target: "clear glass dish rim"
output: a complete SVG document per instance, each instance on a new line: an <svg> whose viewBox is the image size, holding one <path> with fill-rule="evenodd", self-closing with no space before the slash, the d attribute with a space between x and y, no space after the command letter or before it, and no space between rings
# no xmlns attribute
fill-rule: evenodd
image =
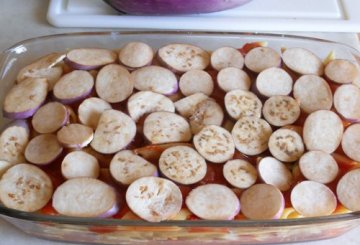
<svg viewBox="0 0 360 245"><path fill-rule="evenodd" d="M7 208L0 204L0 216L5 216L13 218L36 222L49 222L61 224L75 225L112 226L130 226L153 227L223 227L232 228L241 227L245 228L256 227L272 227L293 226L350 221L360 219L360 211L344 214L316 217L289 219L265 220L198 220L175 220L153 223L141 220L124 220L112 218L85 218L49 215L38 213L30 213ZM342 46L351 51L356 57L360 57L360 51L349 45L342 43L319 38L295 35L264 33L256 32L252 33L248 32L219 32L197 31L138 31L128 30L126 31L75 32L41 36L28 39L19 42L1 52L0 57L0 65L3 66L7 55L12 52L18 47L38 41L63 37L90 36L110 36L133 35L152 35L156 34L167 35L186 35L191 37L193 35L224 35L237 37L246 36L267 37L318 42L332 44Z"/></svg>

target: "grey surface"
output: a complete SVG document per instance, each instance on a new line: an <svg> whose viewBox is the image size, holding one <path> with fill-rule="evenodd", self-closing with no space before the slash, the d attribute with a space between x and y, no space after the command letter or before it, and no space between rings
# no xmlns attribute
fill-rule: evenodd
<svg viewBox="0 0 360 245"><path fill-rule="evenodd" d="M4 50L17 42L30 38L38 36L54 34L58 33L84 31L93 31L96 29L57 28L50 26L46 20L46 13L48 5L48 1L44 0L0 0L0 50ZM69 243L53 242L36 238L26 234L6 222L0 218L0 245L20 245L24 244L29 245L48 245L71 244ZM360 244L360 227L342 236L331 240L303 243L297 243L300 245L304 244L311 245L339 244L346 245L356 245ZM333 39L339 40L344 42L348 41L351 45L355 45L353 34L342 34L342 36L333 35ZM316 34L317 36L321 36L321 34Z"/></svg>

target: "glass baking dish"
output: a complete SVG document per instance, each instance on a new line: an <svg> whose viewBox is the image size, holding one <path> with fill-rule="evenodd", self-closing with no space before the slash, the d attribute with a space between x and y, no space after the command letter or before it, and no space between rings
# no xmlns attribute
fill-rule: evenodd
<svg viewBox="0 0 360 245"><path fill-rule="evenodd" d="M27 213L6 208L0 204L0 216L28 234L46 239L98 244L196 244L200 243L227 244L256 244L294 242L323 239L339 236L360 224L360 212L355 212L324 217L257 221L249 220L217 221L194 220L184 221L169 221L158 223L151 223L139 220L104 219L96 218L77 218L58 216L51 216L38 213ZM36 58L55 51L63 52L69 49L83 47L102 47L112 49L117 49L129 41L143 41L156 48L168 43L191 43L210 50L223 46L241 47L244 43L263 41L268 42L268 46L280 51L284 47L302 47L310 49L324 59L332 50L338 58L349 59L359 63L360 55L359 51L347 45L313 38L267 34L188 32L97 32L95 33L76 33L55 35L36 38L20 42L2 53L0 64L0 106L2 106L4 96L14 82L18 72L24 65L28 64ZM8 122L0 113L0 129Z"/></svg>

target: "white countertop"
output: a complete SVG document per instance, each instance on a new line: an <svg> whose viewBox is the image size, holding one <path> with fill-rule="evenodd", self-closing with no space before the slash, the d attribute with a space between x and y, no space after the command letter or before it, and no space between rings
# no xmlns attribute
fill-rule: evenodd
<svg viewBox="0 0 360 245"><path fill-rule="evenodd" d="M7 0L0 0L0 50L2 51L16 43L25 39L38 36L54 34L58 33L84 31L93 31L96 29L64 28L56 28L49 25L46 20L46 13L48 5L48 1L42 0L15 0L11 1ZM54 242L38 239L24 233L6 222L0 218L0 245L7 244L16 245L20 245L24 244L29 245L49 245L70 244L68 243ZM344 235L329 241L319 241L306 243L308 245L325 245L331 243L331 244L354 245L360 244L360 226ZM343 34L343 40L352 35ZM298 243L299 245L303 245L304 243Z"/></svg>

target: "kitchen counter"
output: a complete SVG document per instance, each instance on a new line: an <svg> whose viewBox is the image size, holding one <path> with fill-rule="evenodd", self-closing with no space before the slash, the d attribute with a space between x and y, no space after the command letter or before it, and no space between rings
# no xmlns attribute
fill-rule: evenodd
<svg viewBox="0 0 360 245"><path fill-rule="evenodd" d="M49 25L46 19L47 6L48 2L44 0L15 0L11 1L5 0L0 0L0 51L4 50L17 42L30 38L38 36L45 35L68 32L89 31L89 29L71 28L56 28ZM33 237L24 233L6 222L0 218L0 245L4 244L20 245L24 244L29 245L53 245L68 244L70 243L53 242ZM306 243L308 245L321 245L330 244L355 245L360 244L360 226L344 235L334 239L330 240L311 242ZM352 34L344 34L341 38L343 41ZM95 31L97 29L91 29L91 31ZM353 42L353 46L358 45ZM305 243L297 243L301 245Z"/></svg>

